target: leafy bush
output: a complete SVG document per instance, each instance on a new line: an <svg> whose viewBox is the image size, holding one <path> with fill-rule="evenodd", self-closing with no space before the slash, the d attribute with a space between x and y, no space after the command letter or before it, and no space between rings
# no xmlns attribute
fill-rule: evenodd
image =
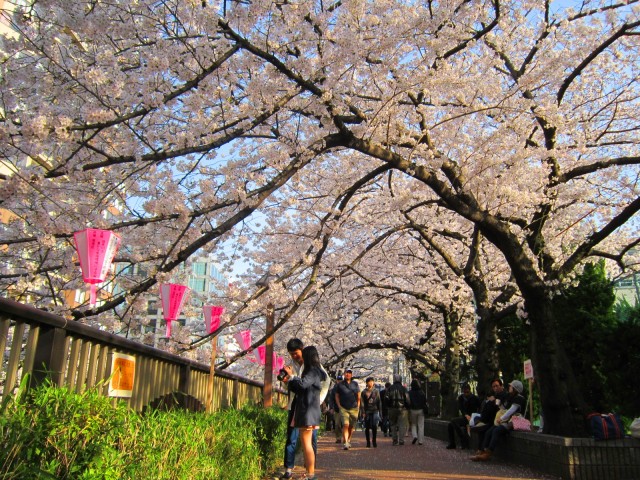
<svg viewBox="0 0 640 480"><path fill-rule="evenodd" d="M220 467L220 459L214 455L213 417L176 410L167 412L152 411L142 416L131 411L128 431L120 439L119 449L124 457L128 459L124 478L143 478L164 479L191 478L195 479L218 478Z"/></svg>
<svg viewBox="0 0 640 480"><path fill-rule="evenodd" d="M17 396L11 397L3 404L0 419L0 479L89 478L120 478L122 467L121 461L114 448L127 420L127 410L123 405L114 407L110 399L100 396L94 388L79 394L47 384L31 392L26 392L22 387ZM100 467L94 471L90 465Z"/></svg>
<svg viewBox="0 0 640 480"><path fill-rule="evenodd" d="M283 450L286 428L286 412L249 405L239 410L225 410L212 415L175 410L166 412L152 411L143 415L132 411L122 402L114 406L111 399L102 397L95 388L80 394L50 385L44 385L27 392L22 389L2 406L0 418L0 479L137 479L142 478L165 479L184 479L259 480L274 465Z"/></svg>
<svg viewBox="0 0 640 480"><path fill-rule="evenodd" d="M287 412L278 407L274 407L266 409L262 407L253 405L247 405L240 410L240 413L246 417L253 426L253 435L256 439L262 461L262 467L263 471L270 471L274 469L281 460L283 454L286 436L287 424Z"/></svg>

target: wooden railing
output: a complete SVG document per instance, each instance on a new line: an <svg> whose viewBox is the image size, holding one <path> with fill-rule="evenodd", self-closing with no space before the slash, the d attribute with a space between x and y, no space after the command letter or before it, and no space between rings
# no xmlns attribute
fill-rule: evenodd
<svg viewBox="0 0 640 480"><path fill-rule="evenodd" d="M17 389L25 375L30 374L30 387L37 385L49 378L57 386L66 386L80 393L88 388L96 387L106 396L109 390L108 385L111 374L112 357L114 353L123 353L135 357L135 373L131 398L120 398L134 410L141 411L163 399L178 398L187 403L188 408L202 411L209 397L209 366L138 343L34 308L11 300L0 298L0 352L2 356L2 365L0 371L0 384L2 401ZM249 402L258 403L262 401L262 383L221 371L216 371L213 386L213 399L209 411L227 407L239 407ZM284 404L287 396L276 390L273 397L274 404Z"/></svg>

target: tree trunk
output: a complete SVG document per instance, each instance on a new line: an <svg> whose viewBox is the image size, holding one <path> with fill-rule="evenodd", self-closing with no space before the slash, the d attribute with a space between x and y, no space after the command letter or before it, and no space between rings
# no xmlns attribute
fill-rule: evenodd
<svg viewBox="0 0 640 480"><path fill-rule="evenodd" d="M490 393L490 387L493 380L499 377L500 369L497 348L497 326L495 320L488 316L481 315L477 325L477 333L475 365L478 381L478 391L486 394Z"/></svg>
<svg viewBox="0 0 640 480"><path fill-rule="evenodd" d="M536 384L540 389L543 417L543 433L572 437L579 437L588 435L585 421L586 405L579 389L571 366L558 340L553 317L551 302L548 295L542 294L532 298L525 298L526 307L531 323L531 340L532 360Z"/></svg>
<svg viewBox="0 0 640 480"><path fill-rule="evenodd" d="M442 402L442 407L441 418L452 418L458 415L456 399L457 397L457 389L460 379L460 347L458 341L458 336L459 320L455 314L445 314L445 339L444 359L443 363L445 367L441 375L441 380L440 391Z"/></svg>

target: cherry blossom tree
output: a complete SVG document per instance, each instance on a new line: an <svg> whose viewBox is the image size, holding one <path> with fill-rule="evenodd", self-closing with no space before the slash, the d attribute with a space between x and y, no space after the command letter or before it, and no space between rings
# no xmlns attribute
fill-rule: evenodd
<svg viewBox="0 0 640 480"><path fill-rule="evenodd" d="M365 311L352 300L358 292L371 313L391 324L406 331L407 347L432 331L434 345L445 345L443 315L432 315L435 300L459 300L449 312L466 313L471 296L468 279L454 273L469 252L458 245L445 275L434 255L420 270L413 263L389 265L373 241L386 233L411 255L411 241L390 231L410 222L395 217L377 231L366 226L384 221L383 215L407 210L418 223L412 230L425 247L440 221L471 245L476 234L498 258L473 271L492 293L495 280L507 297L491 294L480 308L497 308L519 292L532 333L532 360L540 387L546 432L570 435L580 431L573 414L585 408L555 332L549 301L556 289L586 258L606 258L612 275L637 267L639 128L637 51L640 25L638 1L592 1L567 9L560 2L533 0L409 4L390 0L335 2L302 1L223 3L181 0L90 2L75 0L38 0L3 15L17 34L3 39L0 157L10 172L1 183L0 201L12 220L2 226L2 287L6 294L76 319L93 318L116 331L142 312L145 295L196 254L212 253L224 258L230 244L238 248L229 261L257 246L255 277L270 263L283 275L266 290L248 282L225 294L234 311L224 328L257 320L267 300L279 306L277 328L297 321L303 335L327 337L338 353L354 347L327 333L345 328ZM67 308L60 292L82 286L78 268L72 260L71 235L88 226L118 231L125 245L116 261L137 266L147 275L139 279L112 278L123 291L95 308ZM391 171L396 195L377 196L378 206L355 197ZM317 218L295 212L295 203L319 192ZM278 229L308 236L278 252ZM252 231L255 214L269 222L264 240ZM415 322L422 312L433 319L433 328ZM292 218L273 220L276 204ZM344 305L336 303L338 293L349 291ZM371 275L395 269L392 278ZM323 183L321 172L336 172ZM494 279L486 265L500 272Z"/></svg>

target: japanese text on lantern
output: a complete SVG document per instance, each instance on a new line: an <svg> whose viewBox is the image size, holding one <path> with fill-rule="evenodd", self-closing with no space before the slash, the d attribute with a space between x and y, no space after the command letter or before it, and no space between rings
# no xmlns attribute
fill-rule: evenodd
<svg viewBox="0 0 640 480"><path fill-rule="evenodd" d="M79 254L80 263L84 273L86 282L91 283L101 283L106 278L120 243L120 238L109 230L87 229L81 232L76 232L74 236Z"/></svg>

